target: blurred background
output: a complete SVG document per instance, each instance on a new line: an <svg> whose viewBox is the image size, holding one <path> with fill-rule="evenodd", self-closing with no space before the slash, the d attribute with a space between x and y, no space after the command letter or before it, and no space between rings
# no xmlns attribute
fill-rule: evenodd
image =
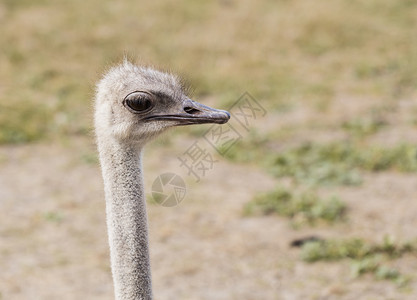
<svg viewBox="0 0 417 300"><path fill-rule="evenodd" d="M242 139L222 153L209 149L218 162L198 182L183 170L178 159L196 141L203 141L208 125L176 129L148 146L144 160L150 228L151 258L155 299L417 299L417 243L415 231L417 224L416 130L417 126L417 0L372 0L190 1L99 1L1 0L0 8L0 299L112 299L113 295L105 221L104 195L92 128L92 102L96 82L107 69L128 55L139 63L155 65L183 75L192 87L194 100L222 109L228 109L247 91L266 112L252 121L248 132L240 128ZM178 206L167 208L154 203L150 191L153 180L166 170L180 174L187 182L187 196Z"/></svg>

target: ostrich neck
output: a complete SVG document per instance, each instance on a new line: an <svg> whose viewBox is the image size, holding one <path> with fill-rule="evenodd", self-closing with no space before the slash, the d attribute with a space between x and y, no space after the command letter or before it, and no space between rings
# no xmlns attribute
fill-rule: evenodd
<svg viewBox="0 0 417 300"><path fill-rule="evenodd" d="M104 142L98 141L105 191L107 222L112 270L116 300L139 299L148 300L152 299L150 262L149 258L148 233L146 206L143 184L143 176L141 166L142 146L122 144L110 138Z"/></svg>

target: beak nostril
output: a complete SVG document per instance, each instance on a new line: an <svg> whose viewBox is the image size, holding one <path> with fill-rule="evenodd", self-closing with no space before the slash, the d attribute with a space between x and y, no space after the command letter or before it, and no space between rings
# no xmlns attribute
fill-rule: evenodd
<svg viewBox="0 0 417 300"><path fill-rule="evenodd" d="M195 114L200 112L199 110L192 107L184 107L184 111L189 114Z"/></svg>

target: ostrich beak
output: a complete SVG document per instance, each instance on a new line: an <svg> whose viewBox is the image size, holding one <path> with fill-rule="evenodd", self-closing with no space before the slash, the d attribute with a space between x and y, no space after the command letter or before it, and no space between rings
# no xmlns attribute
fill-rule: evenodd
<svg viewBox="0 0 417 300"><path fill-rule="evenodd" d="M187 100L183 105L183 109L186 114L180 114L187 122L191 122L191 124L196 124L211 123L222 124L227 123L230 118L230 113L224 110L215 109L191 100Z"/></svg>
<svg viewBox="0 0 417 300"><path fill-rule="evenodd" d="M164 115L156 115L148 117L147 119L160 120L168 120L177 121L177 126L197 124L204 124L209 123L222 124L227 123L230 118L230 113L226 111L212 108L191 100L187 99L182 105L180 112L172 114Z"/></svg>

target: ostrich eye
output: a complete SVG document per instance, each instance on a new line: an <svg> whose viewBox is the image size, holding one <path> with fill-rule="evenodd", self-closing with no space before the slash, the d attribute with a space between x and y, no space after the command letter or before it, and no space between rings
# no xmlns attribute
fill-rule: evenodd
<svg viewBox="0 0 417 300"><path fill-rule="evenodd" d="M140 92L135 92L130 94L124 99L123 104L129 108L134 112L140 113L149 110L153 105L152 99L150 95L146 93Z"/></svg>

